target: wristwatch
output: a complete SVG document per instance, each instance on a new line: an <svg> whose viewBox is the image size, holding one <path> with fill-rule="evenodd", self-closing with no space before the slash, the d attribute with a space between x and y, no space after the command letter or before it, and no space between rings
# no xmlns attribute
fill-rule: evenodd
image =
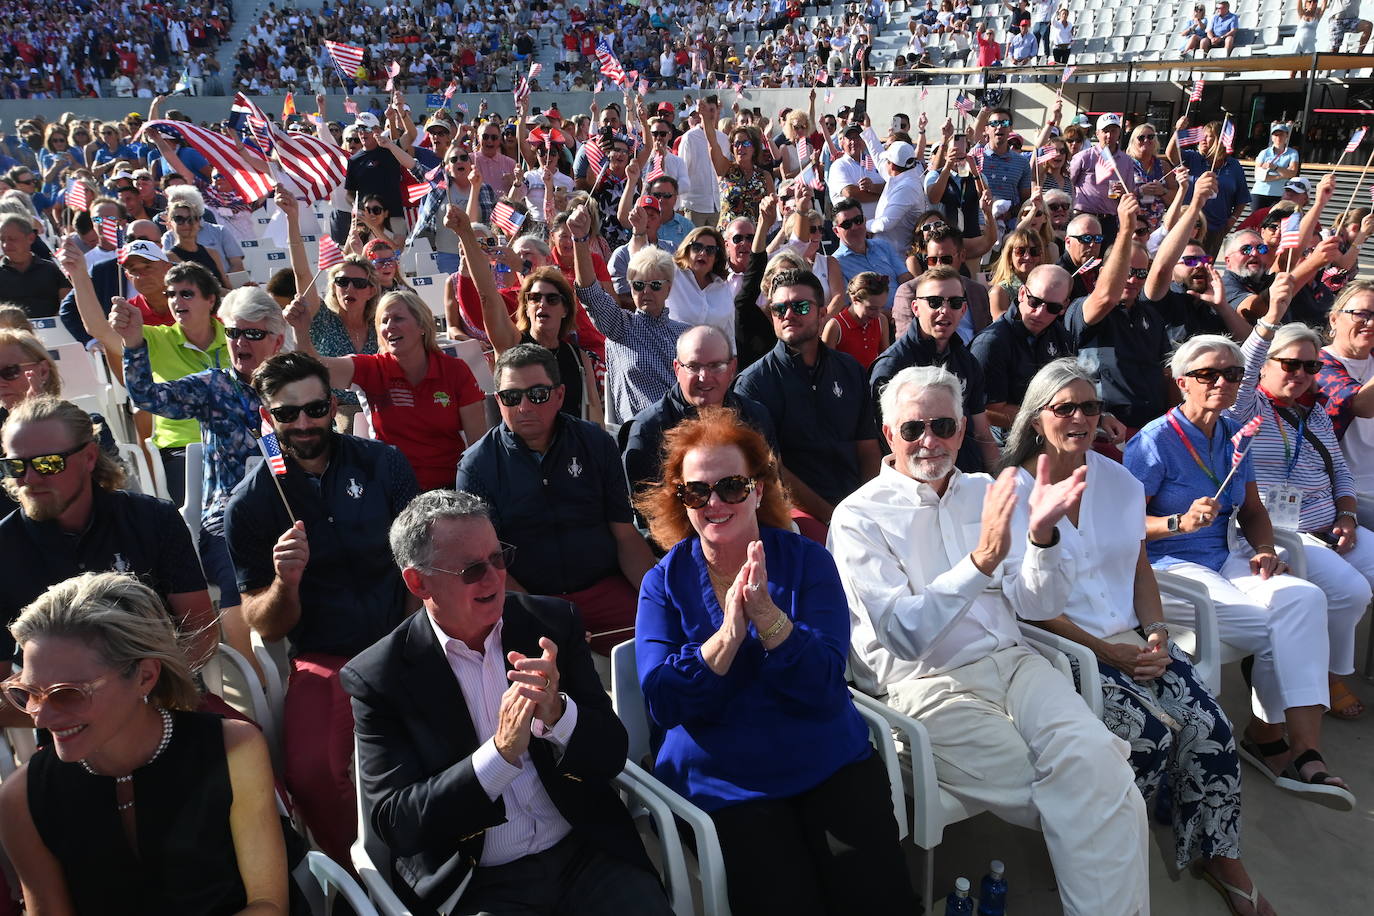
<svg viewBox="0 0 1374 916"><path fill-rule="evenodd" d="M1180 532L1180 525L1181 515L1176 513L1166 518L1166 524L1167 530L1170 534L1174 534Z"/></svg>
<svg viewBox="0 0 1374 916"><path fill-rule="evenodd" d="M1358 514L1352 510L1341 510L1337 512L1337 520L1347 517L1358 523Z"/></svg>
<svg viewBox="0 0 1374 916"><path fill-rule="evenodd" d="M1168 635L1168 627L1167 623L1161 621L1157 621L1146 625L1143 629L1146 637L1155 632L1162 630Z"/></svg>

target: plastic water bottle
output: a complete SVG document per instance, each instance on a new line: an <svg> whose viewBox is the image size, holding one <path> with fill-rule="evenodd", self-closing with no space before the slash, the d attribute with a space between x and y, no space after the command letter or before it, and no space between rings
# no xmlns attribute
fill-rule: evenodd
<svg viewBox="0 0 1374 916"><path fill-rule="evenodd" d="M992 860L989 867L989 873L984 876L981 882L979 904L977 910L978 916L1003 916L1006 910L1007 883L1004 878L1005 866L1001 860Z"/></svg>
<svg viewBox="0 0 1374 916"><path fill-rule="evenodd" d="M964 877L958 877L955 882L955 889L947 896L945 912L946 916L973 916L974 912L973 900L969 897L970 887L970 881Z"/></svg>

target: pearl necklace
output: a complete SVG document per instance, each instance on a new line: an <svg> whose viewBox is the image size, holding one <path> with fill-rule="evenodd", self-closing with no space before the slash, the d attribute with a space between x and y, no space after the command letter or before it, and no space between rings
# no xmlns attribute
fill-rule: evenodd
<svg viewBox="0 0 1374 916"><path fill-rule="evenodd" d="M159 707L158 711L162 722L162 733L161 738L155 750L148 760L142 766L146 767L156 761L169 745L173 732L173 715L168 709ZM133 772L113 778L117 785L131 783L133 779ZM104 776L92 768L85 758L79 761L83 769L92 776ZM121 812L134 808L135 801L131 800L125 803L117 804L117 810Z"/></svg>

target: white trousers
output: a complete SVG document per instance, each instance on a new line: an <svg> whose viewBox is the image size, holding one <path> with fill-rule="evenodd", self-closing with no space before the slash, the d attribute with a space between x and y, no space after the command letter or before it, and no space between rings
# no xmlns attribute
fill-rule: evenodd
<svg viewBox="0 0 1374 916"><path fill-rule="evenodd" d="M1326 596L1312 583L1288 574L1263 579L1251 573L1247 552L1230 554L1220 572L1189 561L1160 567L1204 585L1216 609L1220 640L1256 657L1252 675L1252 708L1255 715L1271 725L1284 722L1287 708L1329 704L1328 672L1330 652ZM1195 614L1192 606L1163 595L1165 620L1195 628Z"/></svg>
<svg viewBox="0 0 1374 916"><path fill-rule="evenodd" d="M1149 914L1149 875L1145 808L1128 761L1129 747L1092 716L1071 683L1041 656L1018 645L943 674L904 681L889 687L888 703L895 709L921 721L931 736L939 784L973 811L989 810L1008 822L1043 831L1066 914L1104 916Z"/></svg>
<svg viewBox="0 0 1374 916"><path fill-rule="evenodd" d="M1345 554L1339 554L1319 539L1307 534L1301 536L1305 548L1307 579L1325 593L1327 601L1327 624L1329 643L1329 670L1336 675L1348 675L1354 672L1355 630L1368 608L1374 583L1374 532L1360 526L1357 530L1355 546Z"/></svg>

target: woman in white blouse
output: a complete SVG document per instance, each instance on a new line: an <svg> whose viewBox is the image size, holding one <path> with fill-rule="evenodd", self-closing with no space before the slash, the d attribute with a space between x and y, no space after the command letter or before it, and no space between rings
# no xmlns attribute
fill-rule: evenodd
<svg viewBox="0 0 1374 916"><path fill-rule="evenodd" d="M690 325L709 324L719 328L728 336L733 350L735 330L734 295L727 281L729 275L728 258L722 233L713 227L699 227L692 230L679 245L674 260L678 268L667 301L668 312L672 319ZM641 240L636 236L631 245L632 252Z"/></svg>
<svg viewBox="0 0 1374 916"><path fill-rule="evenodd" d="M1143 486L1124 467L1091 450L1101 405L1091 375L1072 359L1059 359L1042 368L1030 383L1008 439L1002 466L1019 468L1020 506L1026 506L1039 463L1046 462L1051 480L1062 481L1087 464L1087 486L1079 505L1057 524L1062 560L1074 589L1060 617L1035 623L1058 635L1089 647L1097 657L1108 729L1131 744L1131 761L1138 787L1149 803L1167 774L1171 794L1176 863L1180 870L1190 865L1222 894L1233 912L1273 913L1240 862L1240 764L1229 720L1197 676L1185 653L1171 645L1154 575L1145 549L1145 498ZM1027 526L1025 509L1019 508L1017 525Z"/></svg>

